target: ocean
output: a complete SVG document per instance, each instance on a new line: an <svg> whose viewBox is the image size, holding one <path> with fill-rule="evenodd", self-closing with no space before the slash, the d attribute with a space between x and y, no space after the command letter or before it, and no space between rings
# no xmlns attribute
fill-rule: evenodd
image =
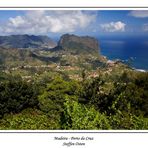
<svg viewBox="0 0 148 148"><path fill-rule="evenodd" d="M108 59L113 60L117 59L125 61L125 62L129 60L129 58L131 62L131 66L136 69L142 69L148 71L148 38L144 37L130 37L122 38L118 37L110 38L112 37L104 38L100 38L102 37L98 38L100 45L101 49L100 53L108 58Z"/></svg>

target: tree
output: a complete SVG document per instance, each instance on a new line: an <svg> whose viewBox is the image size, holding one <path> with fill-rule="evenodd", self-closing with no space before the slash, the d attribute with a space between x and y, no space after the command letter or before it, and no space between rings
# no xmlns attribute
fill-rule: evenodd
<svg viewBox="0 0 148 148"><path fill-rule="evenodd" d="M38 98L39 102L39 108L44 112L50 116L50 118L55 118L55 120L58 120L60 116L61 112L63 112L63 109L66 96L67 97L72 100L76 100L78 98L79 88L79 84L75 81L69 81L69 82L64 80L60 77L56 77L56 78L51 81L51 82L47 84L47 86L43 92Z"/></svg>
<svg viewBox="0 0 148 148"><path fill-rule="evenodd" d="M51 119L45 114L39 110L32 108L33 109L28 108L19 113L13 115L9 114L4 116L4 118L0 120L0 129L3 130L35 130L49 130L58 129L59 127L58 123Z"/></svg>
<svg viewBox="0 0 148 148"><path fill-rule="evenodd" d="M109 129L111 128L108 121L107 117L103 114L101 114L98 112L92 107L89 108L84 105L78 103L78 102L70 100L67 98L66 102L64 104L64 111L61 117L61 128L64 129L75 129L80 130L101 129Z"/></svg>
<svg viewBox="0 0 148 148"><path fill-rule="evenodd" d="M36 88L31 84L23 80L22 79L20 76L9 76L8 79L0 83L0 113L1 117L6 113L17 113L26 108L30 107L34 107L38 105L38 101L37 98L38 92Z"/></svg>

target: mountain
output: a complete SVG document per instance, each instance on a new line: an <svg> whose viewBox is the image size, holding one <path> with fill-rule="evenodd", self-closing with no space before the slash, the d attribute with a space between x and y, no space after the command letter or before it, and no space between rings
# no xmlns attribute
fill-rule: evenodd
<svg viewBox="0 0 148 148"><path fill-rule="evenodd" d="M11 67L11 66L22 65L24 63L32 64L33 63L37 64L41 63L40 60L39 60L35 57L34 56L33 52L30 50L25 49L21 50L17 48L16 49L12 48L8 48L10 49L6 48L0 47L0 65Z"/></svg>
<svg viewBox="0 0 148 148"><path fill-rule="evenodd" d="M43 36L27 35L11 35L9 36L0 36L0 45L1 47L10 48L45 48L49 49L50 48L54 48L56 45L56 43L51 39L47 36Z"/></svg>
<svg viewBox="0 0 148 148"><path fill-rule="evenodd" d="M58 50L62 50L69 51L69 52L78 54L81 53L97 53L98 55L99 50L100 50L98 41L95 38L87 36L78 36L71 34L73 35L67 34L63 34L65 35L62 35L58 43L58 46L53 49Z"/></svg>
<svg viewBox="0 0 148 148"><path fill-rule="evenodd" d="M44 36L40 36L18 35L14 35L10 36L0 37L0 41L1 45L0 50L0 65L2 65L8 67L16 67L16 65L34 65L55 64L61 66L76 66L81 68L90 69L95 69L100 66L104 65L104 60L100 53L99 52L100 50L98 42L95 38L87 36L79 36L66 34L62 36L61 37L57 46L48 50L39 50L42 49L50 49L45 47L46 44L50 41L48 37ZM34 48L38 50L30 50L30 48Z"/></svg>

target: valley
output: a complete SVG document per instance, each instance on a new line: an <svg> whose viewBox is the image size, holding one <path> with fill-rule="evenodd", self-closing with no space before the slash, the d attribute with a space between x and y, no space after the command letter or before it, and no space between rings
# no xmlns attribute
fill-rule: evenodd
<svg viewBox="0 0 148 148"><path fill-rule="evenodd" d="M0 37L0 129L46 129L50 130L55 129L63 129L68 130L75 129L80 130L94 129L92 130L105 129L148 129L148 112L147 108L148 104L148 73L136 71L128 64L124 64L122 61L118 60L111 61L99 53L101 49L98 42L95 38L87 36L78 36L71 34L65 34L60 37L60 40L56 43L46 36L22 35L9 36L5 37Z"/></svg>

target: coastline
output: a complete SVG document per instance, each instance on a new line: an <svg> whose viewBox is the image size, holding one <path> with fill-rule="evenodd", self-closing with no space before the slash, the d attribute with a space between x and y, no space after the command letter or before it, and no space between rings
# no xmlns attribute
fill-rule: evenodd
<svg viewBox="0 0 148 148"><path fill-rule="evenodd" d="M117 63L115 62L120 62L124 64L126 64L124 61L126 60L117 59L111 60L107 58L108 57L103 55L104 58L106 58L108 64ZM148 72L148 70L136 68L132 66L131 67L132 69L138 72Z"/></svg>
<svg viewBox="0 0 148 148"><path fill-rule="evenodd" d="M142 69L138 69L134 68L135 71L142 72L147 72L147 70Z"/></svg>

